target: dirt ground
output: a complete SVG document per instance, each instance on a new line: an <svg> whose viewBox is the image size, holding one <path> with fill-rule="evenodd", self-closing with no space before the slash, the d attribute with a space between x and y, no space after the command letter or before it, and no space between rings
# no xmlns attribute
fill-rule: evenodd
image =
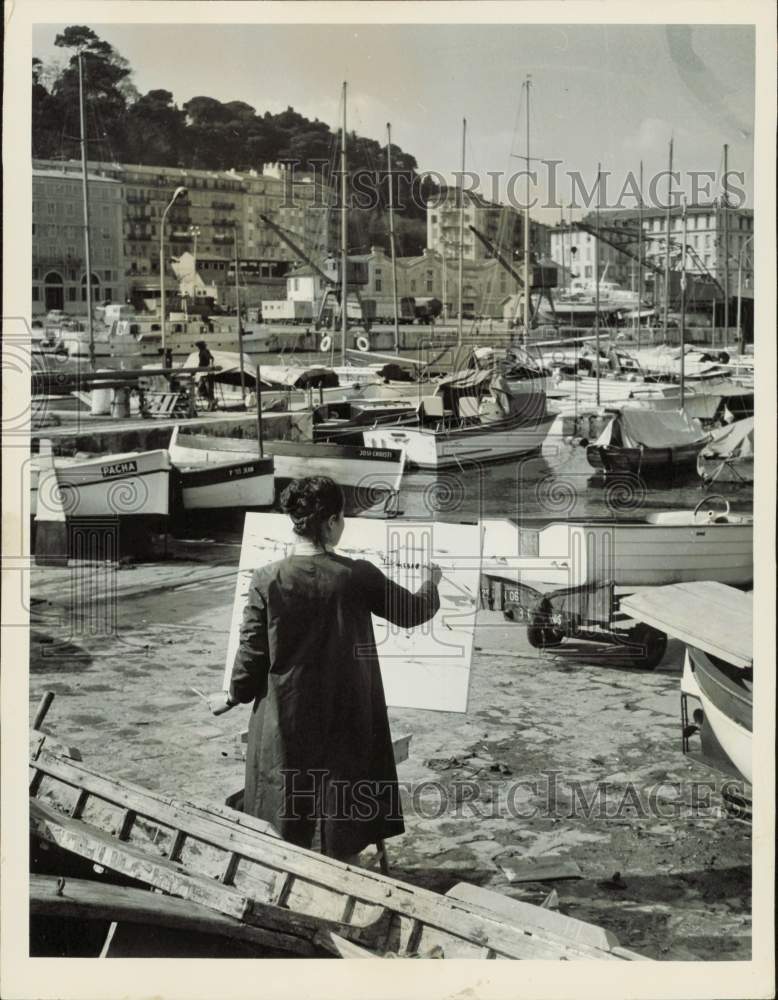
<svg viewBox="0 0 778 1000"><path fill-rule="evenodd" d="M751 827L721 814L717 775L690 762L680 753L679 684L682 649L672 642L661 668L651 673L635 670L604 646L570 642L543 654L527 645L523 627L505 622L498 612L480 612L467 714L391 710L393 735L412 734L409 759L398 768L404 791L405 835L388 842L392 875L443 892L458 881L470 881L536 904L555 889L560 911L614 930L623 945L657 959L748 960L751 947ZM243 764L237 736L248 720L245 706L215 718L192 688L207 692L221 687L238 556L236 545L189 545L163 563L113 568L33 569L31 584L30 718L45 689L56 693L45 727L81 750L88 767L185 799L220 801L243 785ZM543 864L536 881L525 881L519 868ZM95 600L81 601L77 595L93 584Z"/></svg>

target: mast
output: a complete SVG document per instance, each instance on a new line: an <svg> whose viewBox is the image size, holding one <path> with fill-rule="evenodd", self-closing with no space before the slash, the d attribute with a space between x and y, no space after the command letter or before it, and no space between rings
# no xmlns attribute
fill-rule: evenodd
<svg viewBox="0 0 778 1000"><path fill-rule="evenodd" d="M600 283L599 270L600 266L599 237L600 211L600 188L601 166L598 161L597 170L597 194L595 206L595 225L597 233L595 238L594 257L595 285L595 329L596 373L596 406L600 406L600 379L601 375L600 368Z"/></svg>
<svg viewBox="0 0 778 1000"><path fill-rule="evenodd" d="M246 390L245 379L244 359L242 339L242 331L240 315L239 261L238 252L238 243L237 222L234 231L235 273L235 294L236 310L237 338L239 350L241 390L242 401L245 407Z"/></svg>
<svg viewBox="0 0 778 1000"><path fill-rule="evenodd" d="M638 216L638 291L637 318L637 349L640 350L640 334L641 310L643 295L644 276L642 258L643 222L643 162L641 158L639 170L639 193Z"/></svg>
<svg viewBox="0 0 778 1000"><path fill-rule="evenodd" d="M664 270L664 283L663 318L662 322L663 340L666 344L667 339L669 298L670 249L671 245L671 222L672 188L673 146L673 140L671 137L669 145L668 199L666 214L666 246Z"/></svg>
<svg viewBox="0 0 778 1000"><path fill-rule="evenodd" d="M457 341L460 346L463 338L463 272L465 203L464 194L465 155L466 145L466 130L467 124L463 117L462 142L461 175L459 189L459 245L458 268L458 327Z"/></svg>
<svg viewBox="0 0 778 1000"><path fill-rule="evenodd" d="M88 185L88 169L85 104L83 82L83 54L78 52L79 87L80 138L82 170L83 212L86 282L87 325L89 338L89 358L90 366L94 371L95 365L95 352L92 307L92 287Z"/></svg>
<svg viewBox="0 0 778 1000"><path fill-rule="evenodd" d="M524 273L524 291L523 314L524 340L525 346L529 338L530 294L531 281L530 274L530 262L529 239L530 230L529 221L530 183L530 88L531 77L528 73L525 81L526 93L526 163L524 224L523 229Z"/></svg>
<svg viewBox="0 0 778 1000"><path fill-rule="evenodd" d="M724 288L724 341L728 339L729 331L729 226L728 198L727 193L728 147L726 143L723 148L724 163L723 189L721 202L723 211L723 224L724 246L723 260L724 264L723 282Z"/></svg>
<svg viewBox="0 0 778 1000"><path fill-rule="evenodd" d="M682 247L680 293L680 394L681 410L685 404L685 320L686 298L686 251L687 229L687 206L685 195L682 202Z"/></svg>
<svg viewBox="0 0 778 1000"><path fill-rule="evenodd" d="M395 353L399 353L399 330L397 284L396 257L393 206L393 186L391 152L391 124L387 122L387 153L389 184L389 199L388 203L389 215L390 246L391 252L394 331L394 347Z"/></svg>
<svg viewBox="0 0 778 1000"><path fill-rule="evenodd" d="M343 111L342 123L341 152L340 158L341 162L341 365L345 366L346 360L347 314L347 258L348 254L347 233L347 213L346 140L346 112L347 84L344 80L342 89Z"/></svg>

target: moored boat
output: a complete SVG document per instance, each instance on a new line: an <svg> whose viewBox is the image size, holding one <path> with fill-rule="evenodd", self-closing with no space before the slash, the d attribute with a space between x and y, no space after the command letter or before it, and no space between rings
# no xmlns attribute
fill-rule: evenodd
<svg viewBox="0 0 778 1000"><path fill-rule="evenodd" d="M317 475L332 478L344 490L348 511L358 513L397 496L404 469L404 454L401 449L377 448L300 440L278 440L271 437L263 440L263 455L273 458L276 494L293 479ZM179 431L171 445L177 463L224 463L228 460L251 463L256 460L257 453L250 440L205 435L185 434ZM274 415L263 416L263 425L272 427Z"/></svg>
<svg viewBox="0 0 778 1000"><path fill-rule="evenodd" d="M668 411L626 406L616 411L598 439L586 449L587 459L591 467L606 474L625 473L638 476L649 475L670 477L677 471L682 471L694 466L697 456L709 439L698 421L681 410Z"/></svg>
<svg viewBox="0 0 778 1000"><path fill-rule="evenodd" d="M419 408L418 426L378 426L364 431L365 445L379 448L404 448L408 467L435 470L470 462L486 463L519 457L539 451L550 429L555 416L546 412L544 390L530 385L521 395L511 392L502 376L484 370L458 372L440 380L434 396L425 397Z"/></svg>
<svg viewBox="0 0 778 1000"><path fill-rule="evenodd" d="M40 459L34 459L31 468L31 515L41 517L42 508L56 506L64 511L65 516L79 519L120 517L127 518L168 517L171 462L165 449L85 457L54 457L53 462L53 477Z"/></svg>

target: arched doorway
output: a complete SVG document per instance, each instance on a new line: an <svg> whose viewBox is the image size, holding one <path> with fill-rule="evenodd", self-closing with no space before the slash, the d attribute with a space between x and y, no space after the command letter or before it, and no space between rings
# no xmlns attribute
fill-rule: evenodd
<svg viewBox="0 0 778 1000"><path fill-rule="evenodd" d="M62 310L64 307L64 285L62 276L56 272L48 272L44 279L44 294L45 308L47 312L51 310Z"/></svg>
<svg viewBox="0 0 778 1000"><path fill-rule="evenodd" d="M100 301L100 280L96 274L92 271L91 276L91 293L93 303ZM83 274L81 281L81 301L85 303L86 301L86 274Z"/></svg>

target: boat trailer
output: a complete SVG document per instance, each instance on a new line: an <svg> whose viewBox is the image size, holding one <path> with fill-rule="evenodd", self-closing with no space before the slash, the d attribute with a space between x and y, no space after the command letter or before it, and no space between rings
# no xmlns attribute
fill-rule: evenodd
<svg viewBox="0 0 778 1000"><path fill-rule="evenodd" d="M559 646L565 638L586 639L619 647L624 656L634 660L635 665L648 670L653 669L660 663L666 651L667 637L664 633L644 623L635 622L620 610L620 600L639 588L617 587L611 582L599 582L545 590L487 573L481 577L481 606L490 610L501 610L506 620L526 626L527 640L532 647L543 649Z"/></svg>

